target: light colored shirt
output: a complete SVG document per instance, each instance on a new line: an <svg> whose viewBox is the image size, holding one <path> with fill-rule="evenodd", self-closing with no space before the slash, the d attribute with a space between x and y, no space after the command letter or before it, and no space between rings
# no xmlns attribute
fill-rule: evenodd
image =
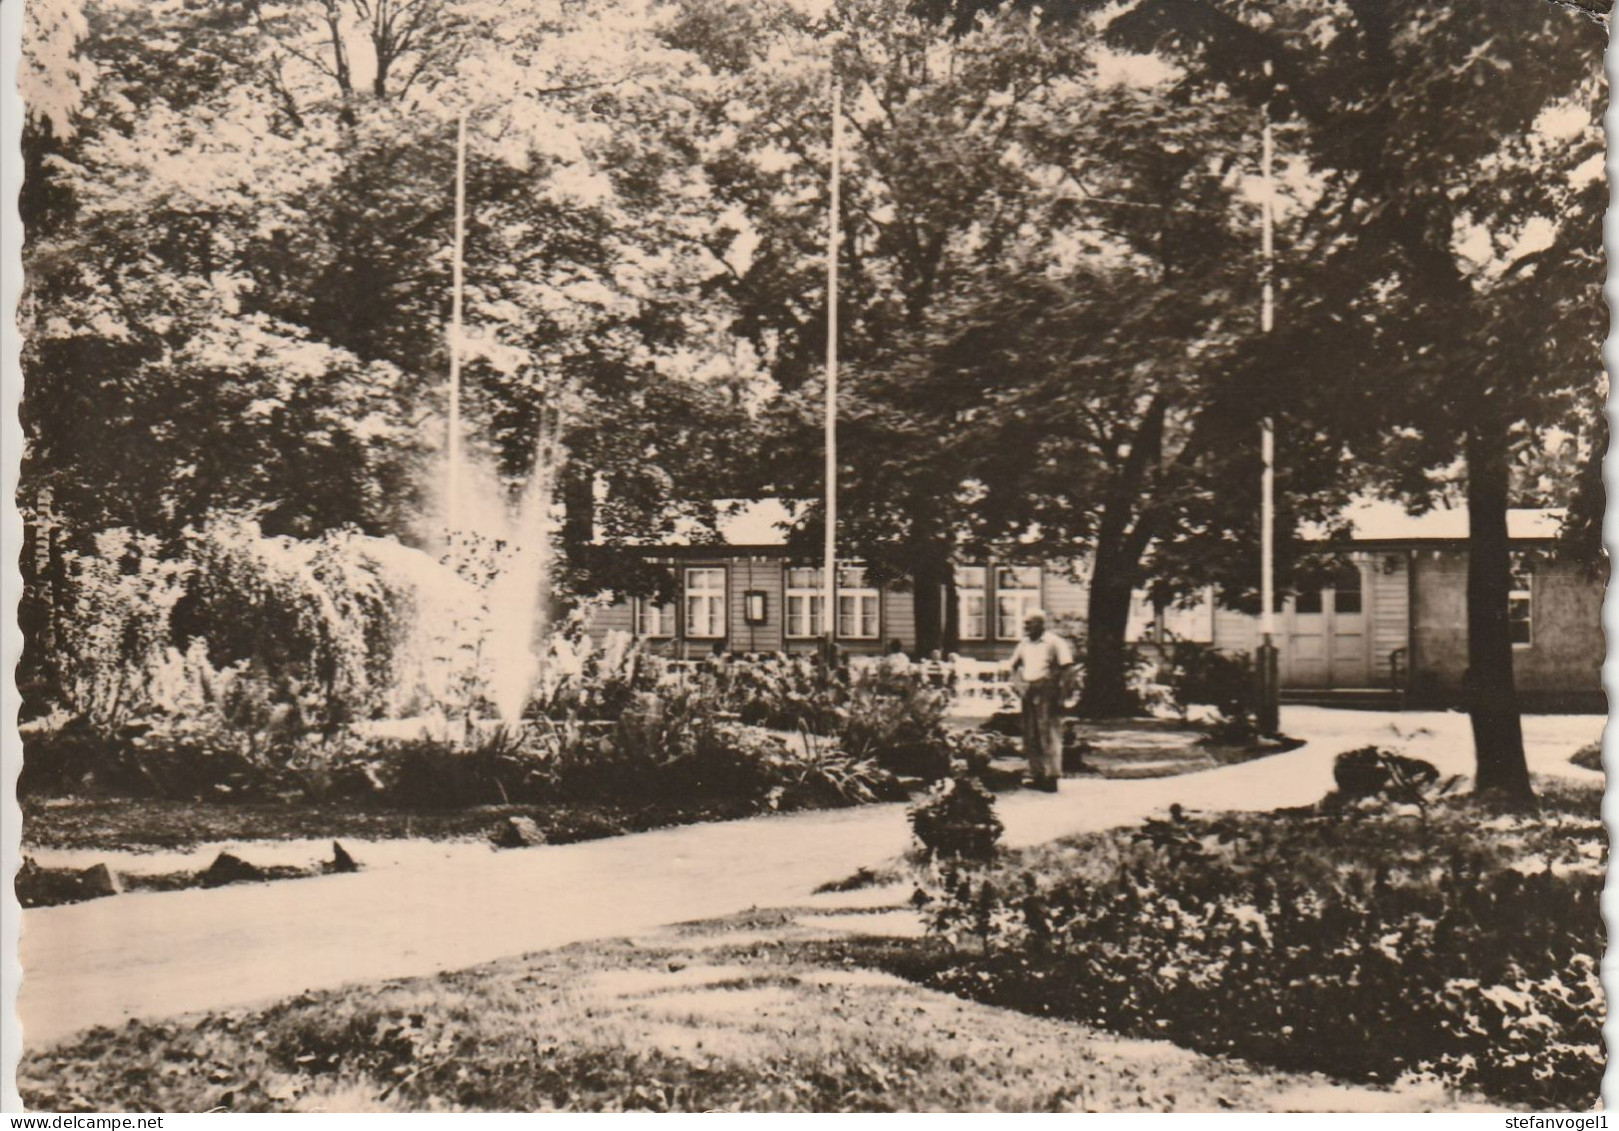
<svg viewBox="0 0 1619 1131"><path fill-rule="evenodd" d="M1020 670L1024 679L1031 682L1055 676L1063 669L1074 662L1071 648L1063 638L1048 630L1037 640L1022 639L1018 644L1011 661L1014 669Z"/></svg>

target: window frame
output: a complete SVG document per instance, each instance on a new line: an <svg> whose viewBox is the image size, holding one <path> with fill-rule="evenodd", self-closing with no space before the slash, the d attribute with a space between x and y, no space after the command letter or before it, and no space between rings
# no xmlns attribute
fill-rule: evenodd
<svg viewBox="0 0 1619 1131"><path fill-rule="evenodd" d="M784 595L784 638L791 640L813 640L822 638L825 632L824 601L824 587L819 584L820 568L811 566L789 566L784 567L783 589ZM794 631L793 625L795 618L794 605L803 603L805 611L799 615L807 627L807 631ZM794 584L793 573L811 574L813 584Z"/></svg>
<svg viewBox="0 0 1619 1131"><path fill-rule="evenodd" d="M683 571L681 611L684 615L684 637L688 639L713 640L726 640L728 624L729 571L724 565L686 566ZM708 606L708 629L717 631L695 631L692 602L702 599ZM692 584L693 576L698 574L719 575L719 585L717 589L705 587L697 590Z"/></svg>
<svg viewBox="0 0 1619 1131"><path fill-rule="evenodd" d="M881 640L883 615L880 588L864 584L864 566L840 564L837 568L838 578L832 624L835 639L860 641ZM784 639L797 641L823 639L828 626L825 608L824 566L785 566L783 581L784 605ZM862 620L861 605L868 601L872 627L870 632L844 632L843 602L846 597L856 600L856 622ZM793 573L810 576L814 584L794 583ZM808 631L794 631L794 619L807 622ZM849 583L851 573L858 574L858 584ZM803 614L795 613L795 605L804 608Z"/></svg>
<svg viewBox="0 0 1619 1131"><path fill-rule="evenodd" d="M633 600L632 613L632 623L633 635L638 638L649 639L669 639L675 637L678 633L679 606L677 602L669 602L661 605L647 598L638 597ZM650 612L655 614L661 630L648 631L645 627L646 616Z"/></svg>
<svg viewBox="0 0 1619 1131"><path fill-rule="evenodd" d="M1364 572L1358 562L1349 562L1336 572L1333 579L1333 612L1335 616L1340 615L1349 616L1364 615L1366 610L1365 593L1366 589ZM1344 609L1341 604L1341 597L1350 593L1355 594L1357 607L1353 609ZM1352 572L1355 579L1354 589L1349 589L1339 585L1339 581L1348 578Z"/></svg>
<svg viewBox="0 0 1619 1131"><path fill-rule="evenodd" d="M880 589L866 583L864 566L840 565L837 570L837 588L835 593L834 626L838 639L862 641L869 640L880 640L882 636L882 613ZM862 607L869 601L871 631L845 631L844 604L846 599L852 600L854 622L857 627L866 620Z"/></svg>
<svg viewBox="0 0 1619 1131"><path fill-rule="evenodd" d="M1014 642L1022 638L1022 624L1030 611L1042 607L1044 572L1040 566L997 565L994 570L994 609L996 642ZM1002 586L1002 573L1016 570L1032 572L1034 585ZM1002 610L1001 601L1008 598L1017 600L1018 604L1008 632Z"/></svg>
<svg viewBox="0 0 1619 1131"><path fill-rule="evenodd" d="M959 565L954 568L954 582L956 594L957 637L964 641L983 641L988 639L991 626L990 605L989 568L987 564ZM969 626L971 619L966 602L975 598L980 606L976 618L979 627L976 632L970 631ZM965 575L975 571L978 575L977 584L969 584Z"/></svg>

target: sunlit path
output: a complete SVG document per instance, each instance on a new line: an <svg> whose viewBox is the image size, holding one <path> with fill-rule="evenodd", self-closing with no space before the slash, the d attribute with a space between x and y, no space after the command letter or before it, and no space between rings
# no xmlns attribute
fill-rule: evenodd
<svg viewBox="0 0 1619 1131"><path fill-rule="evenodd" d="M358 874L206 890L137 894L24 912L21 958L26 971L19 1004L27 1044L35 1049L93 1025L271 1000L316 988L458 968L505 956L759 907L811 904L815 886L903 853L908 839L904 805L890 804L685 827L578 844L502 853L477 845L443 845ZM1465 715L1433 713L1392 715L1299 707L1284 710L1284 727L1309 743L1291 754L1180 777L1127 781L1069 780L1057 796L1025 792L1002 797L999 808L1012 846L1130 823L1176 802L1197 809L1258 810L1313 802L1330 788L1332 757L1343 750L1425 730L1405 743L1409 752L1435 762L1445 774L1468 771L1471 756ZM1526 717L1525 734L1532 771L1595 782L1601 775L1567 764L1568 754L1599 737L1605 720L1592 716Z"/></svg>

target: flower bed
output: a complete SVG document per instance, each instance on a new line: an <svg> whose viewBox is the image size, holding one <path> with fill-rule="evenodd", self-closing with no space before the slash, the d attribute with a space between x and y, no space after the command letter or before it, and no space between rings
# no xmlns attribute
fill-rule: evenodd
<svg viewBox="0 0 1619 1131"><path fill-rule="evenodd" d="M1603 1070L1600 908L1606 841L1599 815L1600 791L1557 787L1536 816L1494 815L1468 797L1443 800L1425 816L1383 803L1258 815L1178 816L1031 852L986 871L952 870L927 895L932 931L952 944L949 961L927 977L934 984L973 998L1276 1065L1373 1083L1428 1077L1502 1101L1544 1108L1585 1109L1597 1102Z"/></svg>

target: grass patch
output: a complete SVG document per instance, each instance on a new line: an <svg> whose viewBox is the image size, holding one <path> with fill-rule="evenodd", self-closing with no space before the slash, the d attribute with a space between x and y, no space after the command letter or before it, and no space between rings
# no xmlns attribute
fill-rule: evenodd
<svg viewBox="0 0 1619 1131"><path fill-rule="evenodd" d="M1603 1073L1600 897L1607 854L1598 788L1542 782L1539 814L1502 813L1471 797L1442 799L1424 819L1414 809L1373 803L1338 811L1318 808L1263 814L1195 815L1063 841L1010 857L986 873L948 875L927 908L937 935L952 946L951 960L923 975L931 986L1034 1013L1072 1018L1127 1034L1168 1037L1196 1049L1373 1084L1424 1077L1540 1108L1584 1109L1596 1102Z"/></svg>
<svg viewBox="0 0 1619 1131"><path fill-rule="evenodd" d="M302 995L277 1005L96 1030L20 1061L19 1088L30 1110L261 1111L973 1111L1302 1110L1452 1106L1443 1094L1414 1097L1356 1092L1185 1051L1166 1043L1131 1041L950 997L872 968L886 953L883 940L835 937L802 925L792 913L754 912L729 920L669 930L652 939L588 944L458 972Z"/></svg>

